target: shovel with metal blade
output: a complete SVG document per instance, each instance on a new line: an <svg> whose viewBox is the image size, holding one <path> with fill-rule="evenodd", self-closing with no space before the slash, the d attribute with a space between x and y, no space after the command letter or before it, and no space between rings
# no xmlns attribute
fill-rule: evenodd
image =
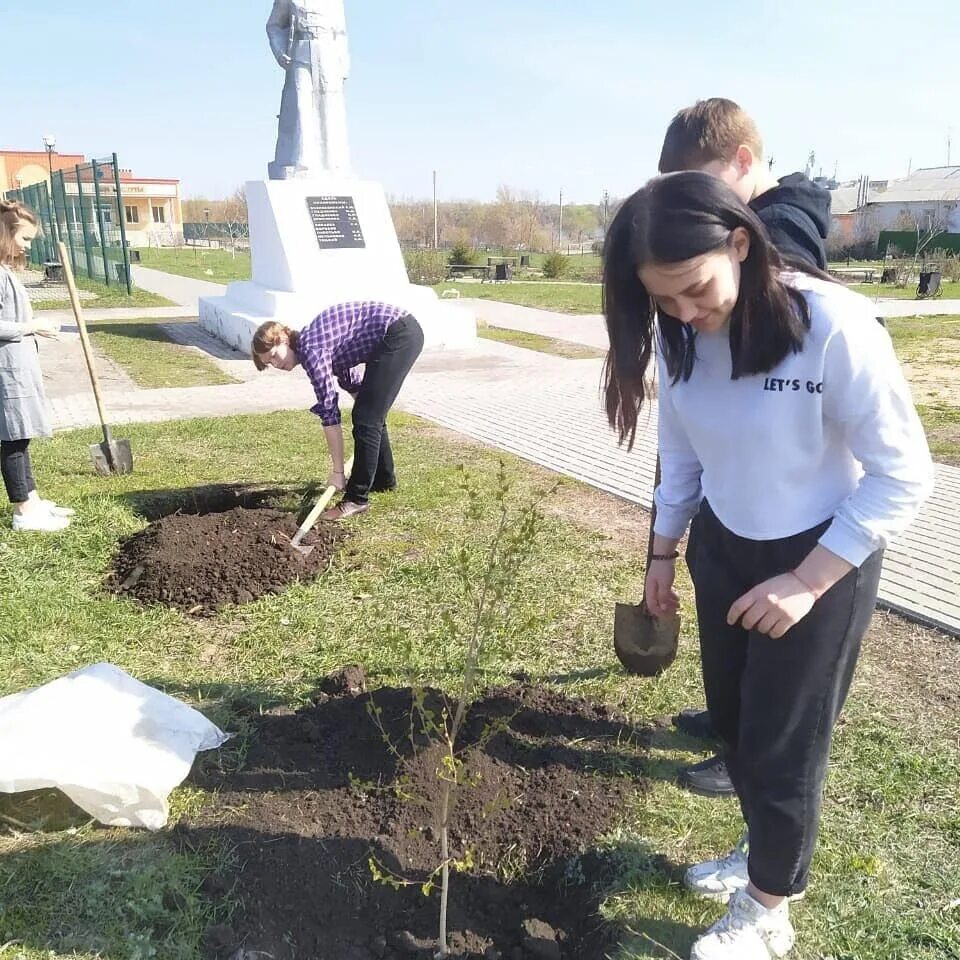
<svg viewBox="0 0 960 960"><path fill-rule="evenodd" d="M313 552L314 546L310 545L306 546L302 545L302 540L311 529L336 492L336 486L330 485L318 499L290 542L290 546L302 556L307 557ZM354 458L350 457L344 465L344 474L349 473L352 468Z"/></svg>
<svg viewBox="0 0 960 960"><path fill-rule="evenodd" d="M645 598L641 604L617 603L615 609L614 636L614 649L619 660L629 673L645 676L655 676L667 669L676 659L681 622L679 615L675 614L665 617L656 617L648 610ZM652 504L646 566L647 571L652 558L656 515L656 504ZM660 460L657 456L654 487L658 486L660 481Z"/></svg>
<svg viewBox="0 0 960 960"><path fill-rule="evenodd" d="M102 475L131 473L133 469L133 459L129 441L125 439L114 440L106 420L98 379L96 373L93 354L84 320L68 253L64 244L61 240L58 244L60 259L63 266L73 310L79 331L82 348L92 384L95 400L103 434L103 443L90 445L90 454L95 471Z"/></svg>

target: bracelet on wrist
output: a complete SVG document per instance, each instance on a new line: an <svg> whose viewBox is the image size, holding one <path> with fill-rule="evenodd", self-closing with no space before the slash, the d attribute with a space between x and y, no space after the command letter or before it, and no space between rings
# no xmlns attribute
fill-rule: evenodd
<svg viewBox="0 0 960 960"><path fill-rule="evenodd" d="M664 561L673 561L679 558L679 552L676 550L668 554L659 554L655 553L651 554L651 560Z"/></svg>
<svg viewBox="0 0 960 960"><path fill-rule="evenodd" d="M816 590L794 569L789 572L801 583L804 588L816 598L819 598L820 592Z"/></svg>

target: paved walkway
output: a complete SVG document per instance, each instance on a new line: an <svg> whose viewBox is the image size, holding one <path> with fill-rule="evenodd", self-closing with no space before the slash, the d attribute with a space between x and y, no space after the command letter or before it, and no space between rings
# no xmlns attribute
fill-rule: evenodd
<svg viewBox="0 0 960 960"><path fill-rule="evenodd" d="M134 284L138 287L165 297L176 304L188 306L195 317L198 307L197 302L200 297L209 296L223 296L226 290L225 285L172 274L138 265L131 265L131 273Z"/></svg>
<svg viewBox="0 0 960 960"><path fill-rule="evenodd" d="M468 299L457 301L469 305L481 320L491 326L531 333L590 346L606 350L609 344L603 315L579 315L565 314L485 299Z"/></svg>
<svg viewBox="0 0 960 960"><path fill-rule="evenodd" d="M646 507L651 501L655 447L655 411L651 409L630 454L618 446L601 412L599 391L602 360L566 360L492 341L481 341L473 350L430 352L421 358L400 394L400 408ZM960 634L960 469L939 465L935 493L907 534L888 552L880 591L883 603L920 621ZM176 340L202 352L241 382L225 386L141 391L117 384L104 392L107 409L115 422L148 421L308 408L314 400L304 376L271 371L255 375L247 359L212 339L194 322L172 320L164 326ZM598 317L576 317L499 304L487 322L598 346ZM58 427L96 424L95 408L88 391L80 392L73 376L49 385Z"/></svg>
<svg viewBox="0 0 960 960"><path fill-rule="evenodd" d="M904 299L881 298L877 303L878 309L878 316L888 317L927 316L960 315L960 300L952 299L938 299L921 301Z"/></svg>

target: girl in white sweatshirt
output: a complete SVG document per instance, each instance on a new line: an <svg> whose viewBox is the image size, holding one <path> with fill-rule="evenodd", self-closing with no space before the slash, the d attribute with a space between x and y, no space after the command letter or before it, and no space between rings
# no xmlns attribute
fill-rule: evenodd
<svg viewBox="0 0 960 960"><path fill-rule="evenodd" d="M606 407L622 441L632 444L645 393L644 375L654 352L659 372L658 423L662 478L656 495L655 553L646 577L646 601L655 616L670 613L679 605L673 586L678 544L692 521L688 558L695 586L704 684L711 719L720 738L749 832L730 855L689 869L685 883L694 893L731 902L728 913L694 944L692 960L764 960L785 955L795 942L786 901L803 896L816 839L832 732L852 679L861 640L874 609L884 547L911 522L932 487L932 464L924 435L887 332L875 321L870 302L828 279L786 270L756 216L720 180L692 171L656 178L626 201L611 226L605 249L604 306L611 346L606 368Z"/></svg>

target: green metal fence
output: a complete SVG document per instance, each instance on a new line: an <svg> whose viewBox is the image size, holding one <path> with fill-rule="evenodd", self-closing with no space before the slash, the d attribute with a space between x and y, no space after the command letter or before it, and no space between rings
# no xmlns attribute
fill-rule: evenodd
<svg viewBox="0 0 960 960"><path fill-rule="evenodd" d="M918 237L916 231L894 231L884 230L879 233L878 248L881 257L885 256L888 247L894 247L902 253L911 255L915 253L918 242ZM928 256L935 250L942 250L952 252L960 255L960 233L953 233L943 232L927 242L925 248Z"/></svg>
<svg viewBox="0 0 960 960"><path fill-rule="evenodd" d="M124 207L117 155L104 160L92 160L72 168L53 172L49 186L44 182L7 192L6 198L19 200L33 209L41 220L42 229L31 248L30 261L41 268L60 261L56 242L64 241L74 273L111 286L120 286L132 293L130 262L123 214Z"/></svg>

